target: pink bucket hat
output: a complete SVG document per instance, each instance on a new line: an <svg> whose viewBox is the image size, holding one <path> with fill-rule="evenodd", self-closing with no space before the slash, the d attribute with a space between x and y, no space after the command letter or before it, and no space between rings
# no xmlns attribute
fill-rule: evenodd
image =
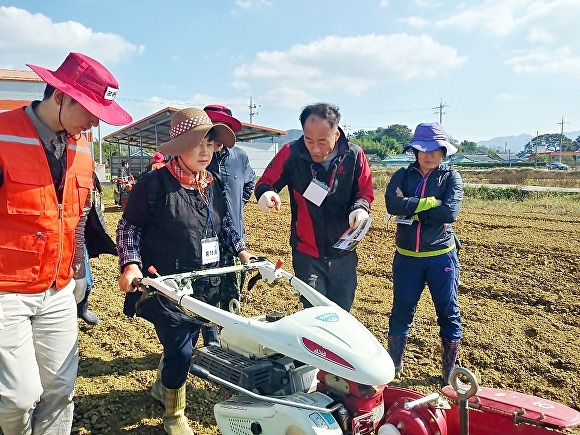
<svg viewBox="0 0 580 435"><path fill-rule="evenodd" d="M152 157L154 162L158 163L162 163L163 162L165 158L163 154L159 152L155 152Z"/></svg>
<svg viewBox="0 0 580 435"><path fill-rule="evenodd" d="M213 125L212 121L204 110L197 108L187 108L174 113L170 122L170 140L158 146L158 151L167 155L178 156L183 154L192 148L200 144L203 139L211 129L215 129L216 133L216 141L231 149L235 144L235 135L231 129L227 125L219 123Z"/></svg>
<svg viewBox="0 0 580 435"><path fill-rule="evenodd" d="M81 53L70 53L55 72L36 65L26 64L48 84L68 95L80 104L93 115L108 124L118 126L127 124L132 121L132 117L114 101L119 88L117 80L113 76L104 66L95 60Z"/></svg>
<svg viewBox="0 0 580 435"><path fill-rule="evenodd" d="M208 115L213 122L226 123L235 132L242 130L242 125L240 121L233 116L231 111L228 107L221 105L209 105L204 108L204 110Z"/></svg>

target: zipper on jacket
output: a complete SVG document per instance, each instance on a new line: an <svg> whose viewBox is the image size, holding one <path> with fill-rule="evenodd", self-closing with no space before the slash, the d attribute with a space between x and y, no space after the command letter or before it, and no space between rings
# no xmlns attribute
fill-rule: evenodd
<svg viewBox="0 0 580 435"><path fill-rule="evenodd" d="M62 203L58 203L58 227L59 225L58 240L57 265L55 272L55 277L53 281L56 285L62 259L62 255L64 243L64 226L63 211L63 207Z"/></svg>
<svg viewBox="0 0 580 435"><path fill-rule="evenodd" d="M428 179L434 170L433 168L432 170L427 173L422 179L423 184L419 196L419 198L424 198L425 193ZM419 219L416 232L416 239L415 252L420 252L420 244L421 226L421 222Z"/></svg>

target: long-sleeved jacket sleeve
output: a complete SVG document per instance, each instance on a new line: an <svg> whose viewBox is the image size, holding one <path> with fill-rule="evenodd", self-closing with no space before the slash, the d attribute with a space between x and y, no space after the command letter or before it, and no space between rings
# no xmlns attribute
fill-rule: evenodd
<svg viewBox="0 0 580 435"><path fill-rule="evenodd" d="M351 208L351 211L357 209L363 209L370 213L371 205L374 199L374 190L372 178L372 174L368 160L362 149L360 149L357 158L358 172L355 186L356 190L354 203Z"/></svg>
<svg viewBox="0 0 580 435"><path fill-rule="evenodd" d="M399 168L392 176L387 186L385 197L386 207L389 214L397 216L409 216L413 215L418 206L419 198L410 197L405 194L403 185L406 175L407 168ZM402 189L404 196L399 196L397 193L397 189Z"/></svg>
<svg viewBox="0 0 580 435"><path fill-rule="evenodd" d="M285 172L285 164L291 154L290 144L286 143L273 158L256 184L255 191L254 191L256 199L259 200L262 194L268 191L273 191L278 192L284 188L288 183Z"/></svg>
<svg viewBox="0 0 580 435"><path fill-rule="evenodd" d="M449 179L443 197L439 198L442 202L441 206L435 207L420 213L419 214L419 219L424 222L445 223L451 223L456 221L458 216L464 195L462 178L458 171L452 170L449 175Z"/></svg>
<svg viewBox="0 0 580 435"><path fill-rule="evenodd" d="M244 205L249 201L254 190L255 186L256 175L254 171L249 162L247 154L244 159L244 183L242 195L242 201Z"/></svg>

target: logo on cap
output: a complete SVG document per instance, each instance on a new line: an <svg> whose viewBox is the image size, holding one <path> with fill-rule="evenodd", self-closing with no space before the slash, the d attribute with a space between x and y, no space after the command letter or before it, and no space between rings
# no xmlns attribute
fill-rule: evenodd
<svg viewBox="0 0 580 435"><path fill-rule="evenodd" d="M107 86L103 98L106 100L113 101L115 98L118 92L118 89L110 86Z"/></svg>

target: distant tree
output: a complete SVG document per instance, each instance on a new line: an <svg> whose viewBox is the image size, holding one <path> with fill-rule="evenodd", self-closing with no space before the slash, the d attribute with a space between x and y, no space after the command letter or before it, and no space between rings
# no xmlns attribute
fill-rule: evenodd
<svg viewBox="0 0 580 435"><path fill-rule="evenodd" d="M574 151L580 151L580 136L578 136L572 143L574 147Z"/></svg>
<svg viewBox="0 0 580 435"><path fill-rule="evenodd" d="M476 142L464 140L458 145L458 148L459 152L466 153L476 153L478 150L478 146Z"/></svg>
<svg viewBox="0 0 580 435"><path fill-rule="evenodd" d="M407 145L411 142L413 136L413 132L408 126L399 124L392 124L388 128L384 130L384 135L389 138L393 138L403 147Z"/></svg>
<svg viewBox="0 0 580 435"><path fill-rule="evenodd" d="M102 162L106 164L107 166L110 161L110 157L113 155L118 155L118 145L107 142L102 142L101 153L102 151ZM97 163L99 160L99 144L97 139L93 143L93 153L94 159Z"/></svg>
<svg viewBox="0 0 580 435"><path fill-rule="evenodd" d="M532 138L524 147L524 152L527 154L535 153L537 149L543 150L544 149L549 152L552 151L560 151L560 141L562 141L562 151L572 151L577 149L572 140L567 137L560 134L544 134ZM576 139L578 141L580 137Z"/></svg>
<svg viewBox="0 0 580 435"><path fill-rule="evenodd" d="M411 133L407 126L395 125L385 129L381 127L374 130L368 131L360 130L350 135L349 139L354 143L360 146L368 153L375 153L382 158L389 154L401 153L404 145L395 138L397 137L406 141L405 145L410 141Z"/></svg>

